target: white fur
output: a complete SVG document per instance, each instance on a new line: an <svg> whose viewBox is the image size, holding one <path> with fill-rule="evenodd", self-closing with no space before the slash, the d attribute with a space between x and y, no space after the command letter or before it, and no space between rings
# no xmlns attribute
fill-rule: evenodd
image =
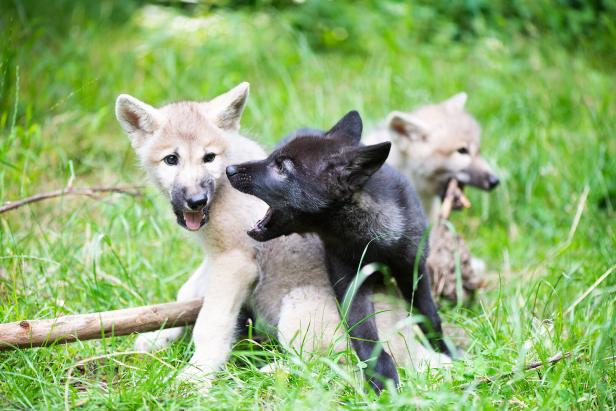
<svg viewBox="0 0 616 411"><path fill-rule="evenodd" d="M307 353L322 352L331 346L335 352L345 348L346 344L343 337L343 333L338 325L340 321L333 291L329 288L307 286L295 288L283 297L278 326L278 338L283 345L299 353Z"/></svg>
<svg viewBox="0 0 616 411"><path fill-rule="evenodd" d="M468 95L464 92L460 92L441 103L454 112L454 110L460 111L464 110Z"/></svg>
<svg viewBox="0 0 616 411"><path fill-rule="evenodd" d="M375 318L381 339L384 343L384 349L391 354L398 367L405 367L420 371L426 368L439 368L451 366L451 359L445 355L436 352L420 343L415 335L422 332L409 316L404 300L394 296L382 293L375 293L374 297L375 313L377 313Z"/></svg>
<svg viewBox="0 0 616 411"><path fill-rule="evenodd" d="M154 132L158 126L159 120L158 111L153 107L127 94L121 94L116 101L116 116L121 125L128 135L133 139L138 135L139 136Z"/></svg>
<svg viewBox="0 0 616 411"><path fill-rule="evenodd" d="M222 366L229 354L240 309L257 279L258 271L255 256L255 243L245 233L248 227L266 211L266 205L256 198L232 189L224 172L226 165L262 157L266 155L258 145L238 134L239 121L248 92L247 84L243 84L207 103L177 103L156 109L130 96L122 95L117 99L116 114L120 123L129 136L141 162L163 194L170 197L173 186L179 184L189 191L197 189L200 181L213 179L217 187L209 211L209 223L192 235L208 257L179 291L178 300L204 297L204 302L193 330L195 351L188 366L180 376L199 382L203 392L208 389L214 372ZM182 335L181 327L168 330L140 335L135 344L138 349L152 350L164 347ZM162 161L165 156L174 153L179 156L178 166L168 166ZM203 163L202 156L209 151L217 155L212 163Z"/></svg>
<svg viewBox="0 0 616 411"><path fill-rule="evenodd" d="M203 296L203 304L193 330L193 339L195 343L195 351L183 376L189 378L201 373L210 378L227 359L234 341L237 318L242 307L257 276L257 271L253 257L240 250L231 250L216 257L208 267L203 278L204 283L199 285L197 293Z"/></svg>
<svg viewBox="0 0 616 411"><path fill-rule="evenodd" d="M238 131L240 126L240 117L236 115L237 110L242 111L245 104L249 88L249 83L243 82L228 92L216 97L208 102L202 103L204 110L210 117L220 128L229 130Z"/></svg>
<svg viewBox="0 0 616 411"><path fill-rule="evenodd" d="M378 238L385 244L392 243L398 240L405 234L404 229L404 216L399 207L389 201L376 202L370 195L362 191L354 195L355 202L360 209L370 216L370 219L366 219L364 225L367 231L366 237L371 238Z"/></svg>

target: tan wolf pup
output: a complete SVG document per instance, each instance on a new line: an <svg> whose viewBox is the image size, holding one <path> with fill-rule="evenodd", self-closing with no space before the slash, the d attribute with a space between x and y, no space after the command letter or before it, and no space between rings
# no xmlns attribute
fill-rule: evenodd
<svg viewBox="0 0 616 411"><path fill-rule="evenodd" d="M409 177L421 199L422 205L431 222L435 222L438 211L438 198L444 195L449 180L454 178L464 185L469 185L488 191L494 189L499 183L499 179L480 153L480 140L481 128L477 122L464 108L468 94L461 92L440 103L425 105L411 112L393 111L388 115L386 120L365 137L365 144L372 144L385 141L392 141L392 148L387 162Z"/></svg>

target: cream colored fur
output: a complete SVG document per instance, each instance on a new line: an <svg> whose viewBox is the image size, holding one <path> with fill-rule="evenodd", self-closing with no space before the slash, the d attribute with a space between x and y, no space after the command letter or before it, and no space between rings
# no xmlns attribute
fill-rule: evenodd
<svg viewBox="0 0 616 411"><path fill-rule="evenodd" d="M401 298L385 292L376 292L374 298L377 328L384 343L384 349L391 354L397 366L420 371L429 368L440 368L450 366L452 361L448 356L438 353L419 342L417 336L421 332L413 319L409 317L406 302Z"/></svg>
<svg viewBox="0 0 616 411"><path fill-rule="evenodd" d="M183 374L185 378L200 379L204 391L209 386L213 373L223 365L231 349L239 313L258 277L255 252L255 242L246 235L247 228L266 211L266 205L255 197L246 195L233 189L226 178L225 169L227 165L262 157L266 155L257 144L239 134L239 121L248 93L248 83L243 83L230 91L208 102L189 102L175 103L156 109L128 95L119 96L116 103L116 117L129 136L140 161L162 193L170 199L173 187L181 184L190 193L199 189L199 181L212 178L217 186L209 211L209 222L192 236L203 247L206 259L177 294L179 301L203 296L204 302L193 331L195 352ZM151 350L164 346L181 335L181 329L173 329L140 335L135 344L138 349ZM165 156L176 152L180 160L177 166L170 167L162 161ZM205 152L217 154L213 162L204 163L202 159Z"/></svg>
<svg viewBox="0 0 616 411"><path fill-rule="evenodd" d="M480 154L480 140L481 128L474 118L463 109L467 98L466 93L460 93L442 102L428 105L411 112L394 111L390 113L385 121L366 135L364 140L366 144L373 144L384 141L392 141L392 147L387 162L399 170L411 180L420 197L423 207L433 223L438 211L437 196L442 194L449 179L454 178L463 183L469 183L473 175L492 173L491 168ZM465 154L457 151L463 147L469 152Z"/></svg>
<svg viewBox="0 0 616 411"><path fill-rule="evenodd" d="M291 350L300 353L325 352L329 350L336 352L347 348L347 341L340 320L335 298L324 263L325 259L323 245L316 235L293 235L275 239L261 244L257 254L261 271L260 280L252 298L252 304L256 311L270 324L278 324L278 339ZM419 370L428 365L432 368L447 366L452 362L447 356L435 352L419 343L416 333L420 333L419 329L411 323L404 299L380 289L374 295L377 327L385 349L391 354L398 365Z"/></svg>

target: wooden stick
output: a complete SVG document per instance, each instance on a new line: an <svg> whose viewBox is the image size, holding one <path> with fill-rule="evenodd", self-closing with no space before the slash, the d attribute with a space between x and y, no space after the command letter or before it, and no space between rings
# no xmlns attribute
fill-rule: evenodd
<svg viewBox="0 0 616 411"><path fill-rule="evenodd" d="M110 335L119 336L142 332L153 331L161 329L194 324L202 304L202 298L192 300L87 314L70 315L48 320L26 320L10 323L0 324L0 349L26 348L93 339L99 339Z"/></svg>
<svg viewBox="0 0 616 411"><path fill-rule="evenodd" d="M28 204L54 198L61 197L67 195L78 195L93 196L102 193L119 193L134 196L140 196L141 194L140 190L143 186L121 187L100 187L78 188L69 187L67 188L50 192L37 194L27 198L13 202L10 202L0 207L0 214L13 210Z"/></svg>
<svg viewBox="0 0 616 411"><path fill-rule="evenodd" d="M539 361L534 361L526 365L523 369L525 371L536 369L546 365L550 365L558 362L564 359L571 357L571 352L567 352L563 353L559 353L549 358L545 362ZM461 385L460 387L465 388L472 385L476 385L497 382L495 381L511 377L516 373L514 371L506 373L491 377L484 377L471 383L466 383Z"/></svg>
<svg viewBox="0 0 616 411"><path fill-rule="evenodd" d="M457 180L451 179L448 184L447 190L441 206L439 217L440 219L445 220L449 219L450 214L454 206L459 203L463 208L467 208L471 207L471 203L459 187Z"/></svg>
<svg viewBox="0 0 616 411"><path fill-rule="evenodd" d="M524 370L526 371L538 368L542 366L552 364L557 362L563 359L564 358L568 358L572 355L569 351L564 353L565 354L559 353L549 358L544 362L540 361L535 361L530 363L525 366Z"/></svg>

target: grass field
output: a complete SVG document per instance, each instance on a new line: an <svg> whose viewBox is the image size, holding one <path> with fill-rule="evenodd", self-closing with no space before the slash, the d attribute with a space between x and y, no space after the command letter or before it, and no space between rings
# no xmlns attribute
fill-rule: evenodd
<svg viewBox="0 0 616 411"><path fill-rule="evenodd" d="M244 80L252 83L251 95L243 121L243 131L270 148L284 134L300 126L327 127L351 108L358 108L370 126L394 109L407 109L466 90L469 94L468 108L483 125L483 153L496 167L503 183L492 195L467 190L474 208L454 217L474 253L488 262L492 284L471 307L448 307L441 313L447 322L467 331L467 357L448 371L404 372L402 389L376 397L358 378L350 378L329 358L298 359L269 344L265 349L244 341L238 345L207 399L173 378L190 356L188 339L151 356L125 354L74 367L81 359L131 351L134 337L121 337L48 348L0 352L0 409L110 408L317 409L351 408L508 409L607 409L616 407L616 272L593 284L616 263L616 122L614 48L600 54L583 47L564 46L556 35L485 32L472 38L452 39L445 24L428 40L417 37L405 19L406 6L396 3L384 11L359 6L343 12L357 23L347 28L324 29L321 44L305 33L301 8L229 11L219 7L190 19L176 8L104 2L72 7L25 7L3 4L0 74L0 203L64 187L71 180L74 186L143 184L146 180L113 114L114 96L125 91L155 105L180 99L207 99ZM0 215L0 318L2 322L119 308L172 300L183 281L203 257L176 224L166 202L151 188L145 197L107 196L97 200L74 196L40 203ZM521 371L525 363L548 358L559 352L571 352L571 358L533 371ZM264 376L257 368L275 358L289 369ZM547 334L539 324L554 325ZM503 374L491 383L481 380Z"/></svg>

